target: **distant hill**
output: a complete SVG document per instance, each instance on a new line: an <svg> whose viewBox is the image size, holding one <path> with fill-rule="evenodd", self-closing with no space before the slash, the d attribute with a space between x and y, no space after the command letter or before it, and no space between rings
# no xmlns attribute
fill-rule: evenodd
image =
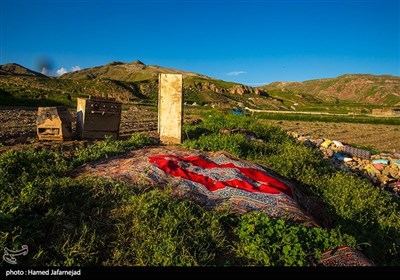
<svg viewBox="0 0 400 280"><path fill-rule="evenodd" d="M320 102L353 103L359 103L390 106L400 106L400 77L388 75L354 74L348 74L333 78L319 79L300 82L276 82L260 87L261 89L265 90L274 97L279 97L296 102Z"/></svg>
<svg viewBox="0 0 400 280"><path fill-rule="evenodd" d="M168 68L152 65L146 65L138 60L131 63L115 62L108 63L107 65L89 68L74 72L66 73L59 78L63 79L84 80L106 79L118 81L134 83L134 82L145 83L157 82L159 73L182 74L184 79L184 89L193 90L209 91L217 93L228 93L241 95L253 93L259 95L263 95L264 91L262 89L258 89L236 83L220 80L196 73Z"/></svg>
<svg viewBox="0 0 400 280"><path fill-rule="evenodd" d="M52 100L51 104L57 103L73 106L75 97L88 95L113 97L122 102L137 102L145 104L156 104L158 89L158 73L169 73L182 74L184 78L183 90L185 103L191 105L199 105L219 107L231 107L245 106L263 109L288 109L279 100L269 97L264 90L244 85L212 78L207 76L191 72L151 65L149 66L140 61L135 61L130 63L112 62L106 65L89 68L64 74L60 77L32 76L23 77L15 73L10 72L7 76L0 76L0 103L13 104L25 103L30 104L42 104L43 100Z"/></svg>
<svg viewBox="0 0 400 280"><path fill-rule="evenodd" d="M161 67L160 66L146 65L139 60L130 63L118 62L111 62L103 66L99 66L80 70L81 71L70 72L63 75L59 78L66 79L90 79L103 78L128 82L136 82L146 80L157 79L159 73L182 74L184 78L191 77L198 77L204 79L210 79L209 77L191 72Z"/></svg>
<svg viewBox="0 0 400 280"><path fill-rule="evenodd" d="M252 87L232 82L228 82L192 72L145 64L138 60L130 63L118 62L111 62L105 65L80 70L64 74L60 77L49 77L14 63L0 65L0 105L25 105L29 106L48 105L63 105L74 106L76 97L96 96L111 97L125 103L130 102L151 105L155 105L157 101L158 85L158 73L169 73L182 74L184 78L183 84L184 102L189 105L211 106L223 108L246 107L257 109L288 110L316 110L320 111L339 110L350 112L361 112L363 108L354 109L354 106L363 106L368 103L369 109L374 106L400 106L400 77L387 75L377 76L367 74L351 75L343 75L336 78L319 79L301 82L276 82L260 87Z"/></svg>
<svg viewBox="0 0 400 280"><path fill-rule="evenodd" d="M44 75L35 71L29 69L18 64L14 63L7 63L9 64L0 65L0 75L10 75L23 76L42 77L48 77Z"/></svg>

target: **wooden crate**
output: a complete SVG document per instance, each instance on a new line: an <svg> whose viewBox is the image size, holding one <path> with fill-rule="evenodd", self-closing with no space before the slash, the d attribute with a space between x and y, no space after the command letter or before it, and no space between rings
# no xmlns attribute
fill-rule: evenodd
<svg viewBox="0 0 400 280"><path fill-rule="evenodd" d="M76 128L78 137L82 139L101 139L110 134L114 139L117 139L119 135L121 115L122 104L113 100L94 97L95 98L90 97L88 98L77 98L77 121Z"/></svg>
<svg viewBox="0 0 400 280"><path fill-rule="evenodd" d="M39 140L60 140L71 139L74 135L72 129L72 116L66 107L62 106L55 107L39 107L37 113L37 133Z"/></svg>

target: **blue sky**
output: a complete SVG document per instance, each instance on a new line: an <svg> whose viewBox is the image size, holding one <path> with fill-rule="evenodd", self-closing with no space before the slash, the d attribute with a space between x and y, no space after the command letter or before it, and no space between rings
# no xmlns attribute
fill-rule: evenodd
<svg viewBox="0 0 400 280"><path fill-rule="evenodd" d="M114 1L84 0L0 0L0 64L15 62L37 71L47 65L51 75L67 71L107 64L112 61L130 62L138 59L149 65L156 65L196 72L220 79L252 85L260 85L275 81L300 81L352 73L388 74L400 76L400 0L314 0L302 1L288 0L284 1L262 0L254 1L202 0L158 0L152 1L118 0Z"/></svg>

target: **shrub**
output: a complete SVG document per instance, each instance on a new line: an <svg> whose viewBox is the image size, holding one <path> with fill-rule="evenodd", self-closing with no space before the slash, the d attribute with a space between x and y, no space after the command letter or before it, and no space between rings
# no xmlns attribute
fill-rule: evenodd
<svg viewBox="0 0 400 280"><path fill-rule="evenodd" d="M244 259L246 265L281 266L303 266L309 264L308 258L313 258L318 259L323 251L345 245L350 246L355 246L355 242L354 238L346 234L342 235L339 229L328 230L315 227L311 228L295 224L279 219L270 218L263 213L253 212L240 217L238 226L234 228L234 233L238 236L238 240L234 244L234 250L238 256Z"/></svg>

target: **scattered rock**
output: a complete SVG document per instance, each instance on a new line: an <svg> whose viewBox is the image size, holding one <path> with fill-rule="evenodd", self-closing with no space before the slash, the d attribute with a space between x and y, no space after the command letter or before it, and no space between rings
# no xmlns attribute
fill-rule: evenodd
<svg viewBox="0 0 400 280"><path fill-rule="evenodd" d="M374 155L371 155L370 151L365 150L349 146L338 141L326 139L313 139L308 135L300 135L293 131L287 133L307 146L318 148L321 152L324 158L327 158L330 163L338 169L345 170L356 174L361 177L369 179L372 184L390 192L398 198L400 198L400 154L396 153L392 154L388 153L382 153Z"/></svg>
<svg viewBox="0 0 400 280"><path fill-rule="evenodd" d="M318 147L319 148L324 141L324 139L317 139L316 142L316 147Z"/></svg>

